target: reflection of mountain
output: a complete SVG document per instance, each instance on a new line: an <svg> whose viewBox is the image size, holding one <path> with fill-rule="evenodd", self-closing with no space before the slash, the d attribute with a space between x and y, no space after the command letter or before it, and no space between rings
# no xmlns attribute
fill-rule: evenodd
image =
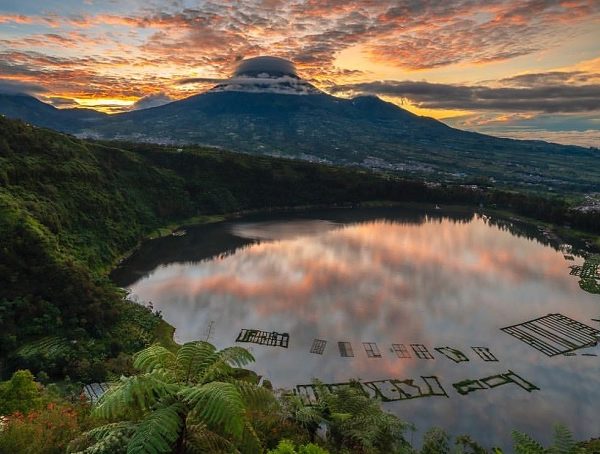
<svg viewBox="0 0 600 454"><path fill-rule="evenodd" d="M314 234L332 227L331 223L342 225L381 219L406 223L422 223L427 219L450 219L456 222L468 222L474 217L471 211L442 212L432 210L428 213L422 209L399 209L373 208L365 209L314 210L280 215L258 215L248 216L240 223L218 223L186 228L187 234L183 236L170 236L148 241L111 274L111 278L118 286L127 287L160 266L176 263L199 262L219 256L232 253L238 249L261 240L281 239L282 232L258 233L260 223L273 227L274 223L281 225L283 221L303 221L295 224L301 228L294 230L288 229L285 233L286 238L310 233L311 227ZM251 229L252 224L257 229L253 235Z"/></svg>
<svg viewBox="0 0 600 454"><path fill-rule="evenodd" d="M245 216L240 222L232 222L204 225L188 228L185 236L177 237L169 236L147 242L111 274L111 278L119 285L126 287L139 280L158 267L174 263L185 263L198 262L216 257L233 253L240 248L258 241L277 240L299 236L321 233L331 229L345 225L380 220L405 223L421 224L427 220L436 220L440 222L445 219L460 223L468 223L474 218L473 212L462 209L450 210L446 209L434 210L416 207L403 209L389 208L318 210L281 214ZM521 221L490 217L477 214L476 216L487 224L518 237L522 237L559 250L560 242L542 235L536 227ZM581 280L583 290L599 293L596 281ZM583 255L582 250L574 250L574 253Z"/></svg>
<svg viewBox="0 0 600 454"><path fill-rule="evenodd" d="M253 240L232 236L224 227L222 223L218 223L188 228L185 236L169 236L146 242L130 257L125 260L123 264L115 269L111 274L111 279L118 285L125 287L146 276L154 269L172 263L181 263L200 262L218 256L231 253L241 247L256 242Z"/></svg>

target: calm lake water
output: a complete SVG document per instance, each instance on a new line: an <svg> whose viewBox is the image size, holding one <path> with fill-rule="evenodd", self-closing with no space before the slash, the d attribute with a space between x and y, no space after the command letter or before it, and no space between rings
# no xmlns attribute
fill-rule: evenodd
<svg viewBox="0 0 600 454"><path fill-rule="evenodd" d="M435 376L447 395L385 403L386 408L418 426L415 440L430 426L440 426L455 434L468 433L486 446L510 446L510 430L517 429L549 441L555 422L568 424L578 439L600 435L600 357L581 354L600 354L598 347L579 350L575 356L547 356L499 329L552 313L560 313L598 329L600 325L590 319L600 317L600 297L581 290L569 267L582 264L583 259L557 250L559 240L544 239L537 230L468 213L391 208L387 209L345 209L252 217L188 229L185 236L165 238L148 242L113 274L113 279L145 302L150 301L176 329L176 340L181 342L207 338L220 348L233 345L242 328L289 333L289 349L240 342L258 359L252 368L279 388L311 383L313 377L327 383L361 380L413 379L425 391L421 376ZM513 383L460 395L452 383L506 373L510 370L540 389L530 392ZM464 353L470 360L456 363L434 348L451 347ZM499 361L485 362L471 349L475 346L487 347ZM423 344L435 359L417 359L409 344ZM382 358L368 358L362 342L376 342ZM339 341L350 342L355 356L343 358L338 348ZM327 340L323 355L309 353L314 339ZM391 349L393 344L405 344L412 358L400 358ZM388 397L394 393L381 382L379 386Z"/></svg>

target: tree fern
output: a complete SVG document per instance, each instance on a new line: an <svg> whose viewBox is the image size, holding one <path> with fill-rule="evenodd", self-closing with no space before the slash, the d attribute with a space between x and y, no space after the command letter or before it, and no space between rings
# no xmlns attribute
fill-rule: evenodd
<svg viewBox="0 0 600 454"><path fill-rule="evenodd" d="M323 419L318 410L312 407L305 406L299 409L295 412L294 416L296 420L301 426L306 427L311 426L309 425L319 424Z"/></svg>
<svg viewBox="0 0 600 454"><path fill-rule="evenodd" d="M129 377L123 377L110 388L94 407L93 414L109 420L123 420L86 433L87 443L82 453L124 452L157 454L171 452L244 452L253 453L262 451L259 440L248 416L252 410L273 408L276 403L271 393L253 383L234 378L242 375L244 370L234 367L246 364L253 359L249 353L238 347L218 351L208 342L192 342L184 344L175 355L161 346L153 345L135 355L134 366L142 373Z"/></svg>
<svg viewBox="0 0 600 454"><path fill-rule="evenodd" d="M215 382L193 387L185 388L181 393L182 398L190 407L193 414L198 416L202 420L206 422L209 427L214 426L221 426L224 432L232 435L236 438L240 438L244 429L245 409L243 399L237 388L232 383Z"/></svg>
<svg viewBox="0 0 600 454"><path fill-rule="evenodd" d="M140 422L127 446L127 454L134 454L143 453L154 454L158 454L171 452L175 443L178 439L183 426L182 414L185 407L180 402L175 402L170 405L161 407L150 413Z"/></svg>
<svg viewBox="0 0 600 454"><path fill-rule="evenodd" d="M186 453L196 453L200 454L211 453L229 453L235 451L233 443L226 438L215 432L210 430L205 423L187 424L187 437L185 444Z"/></svg>
<svg viewBox="0 0 600 454"><path fill-rule="evenodd" d="M94 410L94 414L104 418L111 419L123 416L130 411L146 411L156 404L162 398L175 394L179 388L177 385L168 382L164 374L158 371L154 371L142 375L127 377L122 377L120 381L112 386L100 399Z"/></svg>
<svg viewBox="0 0 600 454"><path fill-rule="evenodd" d="M285 400L285 404L292 418L301 426L305 427L313 439L320 424L326 424L328 431L328 442L334 446L361 452L397 452L409 445L404 438L404 433L410 426L391 414L385 412L381 409L380 402L367 396L362 390L352 385L339 387L332 391L316 382L316 394L320 397L314 405L304 405L298 396L288 396Z"/></svg>
<svg viewBox="0 0 600 454"><path fill-rule="evenodd" d="M272 392L268 389L243 380L229 380L227 381L235 385L243 400L246 406L258 410L264 410L278 404Z"/></svg>
<svg viewBox="0 0 600 454"><path fill-rule="evenodd" d="M176 361L179 372L179 376L181 380L186 382L199 375L201 371L207 367L206 362L212 357L216 350L214 346L207 342L198 341L186 343L180 348L177 353Z"/></svg>
<svg viewBox="0 0 600 454"><path fill-rule="evenodd" d="M255 361L255 359L251 353L247 350L241 347L233 346L219 351L219 359L224 362L235 367L242 367L247 365Z"/></svg>
<svg viewBox="0 0 600 454"><path fill-rule="evenodd" d="M514 449L517 454L544 454L545 451L542 445L528 435L517 431L513 431L512 435L514 442Z"/></svg>
<svg viewBox="0 0 600 454"><path fill-rule="evenodd" d="M137 353L134 357L134 367L145 372L150 372L157 369L166 371L173 370L176 362L176 355L161 345L153 345Z"/></svg>
<svg viewBox="0 0 600 454"><path fill-rule="evenodd" d="M571 432L568 428L561 424L557 424L554 429L554 434L553 445L550 449L551 454L576 454L585 453L585 449L579 448L576 443Z"/></svg>
<svg viewBox="0 0 600 454"><path fill-rule="evenodd" d="M253 356L246 350L240 347L230 347L217 352L216 351L206 357L199 366L196 372L196 379L204 382L221 380L224 377L231 375L234 367L239 367L244 366L254 361Z"/></svg>
<svg viewBox="0 0 600 454"><path fill-rule="evenodd" d="M241 441L239 447L241 453L253 454L263 452L263 448L259 438L256 432L251 424L246 420L242 434Z"/></svg>

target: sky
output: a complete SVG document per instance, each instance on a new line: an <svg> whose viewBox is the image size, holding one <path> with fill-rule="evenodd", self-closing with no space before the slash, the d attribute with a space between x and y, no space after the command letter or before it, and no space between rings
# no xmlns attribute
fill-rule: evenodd
<svg viewBox="0 0 600 454"><path fill-rule="evenodd" d="M600 0L249 0L245 1L157 0L0 0L0 92L31 94L58 107L85 107L114 112L157 105L207 90L218 80L229 77L240 60L261 55L273 55L293 60L301 76L323 90L337 96L375 95L416 113L437 118L453 126L508 137L539 139L600 147Z"/></svg>

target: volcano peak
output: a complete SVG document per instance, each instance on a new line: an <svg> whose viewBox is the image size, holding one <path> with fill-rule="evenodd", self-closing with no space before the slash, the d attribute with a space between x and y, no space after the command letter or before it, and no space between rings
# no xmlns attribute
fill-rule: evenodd
<svg viewBox="0 0 600 454"><path fill-rule="evenodd" d="M228 91L264 93L271 93L297 95L323 94L321 91L308 82L300 78L293 62L279 57L269 56L260 56L243 60L238 65L230 79L214 87L211 92Z"/></svg>

